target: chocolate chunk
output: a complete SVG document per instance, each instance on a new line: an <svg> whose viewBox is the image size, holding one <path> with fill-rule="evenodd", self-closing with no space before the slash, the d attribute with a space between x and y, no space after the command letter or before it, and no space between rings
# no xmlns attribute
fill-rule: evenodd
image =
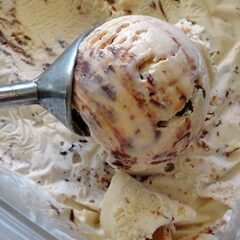
<svg viewBox="0 0 240 240"><path fill-rule="evenodd" d="M109 65L108 68L110 71L115 72L115 70L113 66L111 65Z"/></svg>
<svg viewBox="0 0 240 240"><path fill-rule="evenodd" d="M239 150L240 150L240 147L237 147L232 150L224 153L225 156L228 157L229 157L234 153Z"/></svg>
<svg viewBox="0 0 240 240"><path fill-rule="evenodd" d="M51 66L51 64L47 63L43 63L42 65L44 69L45 70Z"/></svg>
<svg viewBox="0 0 240 240"><path fill-rule="evenodd" d="M161 131L160 130L156 130L154 131L155 135L155 139L159 139L161 135Z"/></svg>
<svg viewBox="0 0 240 240"><path fill-rule="evenodd" d="M159 8L166 20L168 20L167 16L163 8L161 0L158 0L158 2Z"/></svg>
<svg viewBox="0 0 240 240"><path fill-rule="evenodd" d="M21 58L21 60L25 62L27 64L34 66L35 65L33 61L34 60L28 60Z"/></svg>
<svg viewBox="0 0 240 240"><path fill-rule="evenodd" d="M85 136L90 136L90 128L89 130L88 126L82 118L81 116L76 109L72 109L71 114L72 112L73 127L76 132L79 132L80 135Z"/></svg>
<svg viewBox="0 0 240 240"><path fill-rule="evenodd" d="M149 95L151 97L157 94L154 92L150 92Z"/></svg>
<svg viewBox="0 0 240 240"><path fill-rule="evenodd" d="M186 148L188 146L188 142L191 136L191 134L192 133L188 132L186 133L180 137L174 142L173 147L174 147L181 141L186 138L187 140L187 144Z"/></svg>
<svg viewBox="0 0 240 240"><path fill-rule="evenodd" d="M141 182L143 182L147 180L149 180L147 179L151 176L136 176L136 179Z"/></svg>
<svg viewBox="0 0 240 240"><path fill-rule="evenodd" d="M86 77L89 73L90 71L90 64L86 61L84 61L80 63L80 69L82 76Z"/></svg>
<svg viewBox="0 0 240 240"><path fill-rule="evenodd" d="M151 165L155 165L164 163L170 161L168 160L172 160L170 158L166 158L166 159L157 160L150 162Z"/></svg>
<svg viewBox="0 0 240 240"><path fill-rule="evenodd" d="M153 1L149 4L150 8L154 8L152 9L156 10L156 3Z"/></svg>
<svg viewBox="0 0 240 240"><path fill-rule="evenodd" d="M30 41L31 39L29 36L25 35L24 34L24 39Z"/></svg>
<svg viewBox="0 0 240 240"><path fill-rule="evenodd" d="M121 149L116 148L116 149L111 152L113 156L113 157L117 160L112 163L113 164L120 167L127 169L132 165L136 163L137 161L136 157L132 157Z"/></svg>
<svg viewBox="0 0 240 240"><path fill-rule="evenodd" d="M75 146L73 143L70 148L68 149L71 153L72 152Z"/></svg>
<svg viewBox="0 0 240 240"><path fill-rule="evenodd" d="M239 74L239 70L238 72L239 68L238 66L235 66L234 71L236 74Z"/></svg>
<svg viewBox="0 0 240 240"><path fill-rule="evenodd" d="M58 40L59 45L63 48L66 48L68 45L68 43L64 40Z"/></svg>
<svg viewBox="0 0 240 240"><path fill-rule="evenodd" d="M115 2L115 0L105 0L110 4L114 4Z"/></svg>
<svg viewBox="0 0 240 240"><path fill-rule="evenodd" d="M175 116L180 116L178 117L182 116L188 112L193 112L193 107L192 102L193 101L189 100L188 101L185 105L183 109L176 113Z"/></svg>
<svg viewBox="0 0 240 240"><path fill-rule="evenodd" d="M144 96L142 92L137 92L139 93L133 93L133 96L134 98L137 102L139 107L141 108L145 105L145 101Z"/></svg>
<svg viewBox="0 0 240 240"><path fill-rule="evenodd" d="M204 88L200 85L199 85L194 86L198 89L201 89L203 94L203 97L206 98L206 92Z"/></svg>
<svg viewBox="0 0 240 240"><path fill-rule="evenodd" d="M132 13L133 12L129 9L124 9L124 11L127 15L131 15Z"/></svg>
<svg viewBox="0 0 240 240"><path fill-rule="evenodd" d="M0 43L4 44L3 45L7 44L8 41L6 37L4 36L2 31L0 31Z"/></svg>
<svg viewBox="0 0 240 240"><path fill-rule="evenodd" d="M150 101L149 99L150 103L154 104L153 105L162 109L166 109L166 107L162 104L154 99L150 99Z"/></svg>
<svg viewBox="0 0 240 240"><path fill-rule="evenodd" d="M225 94L226 99L229 95L229 90L227 90Z"/></svg>
<svg viewBox="0 0 240 240"><path fill-rule="evenodd" d="M185 95L181 95L179 99L183 101L186 101L187 99Z"/></svg>
<svg viewBox="0 0 240 240"><path fill-rule="evenodd" d="M218 123L215 124L215 127L217 127L222 124L222 121L220 120L219 119Z"/></svg>
<svg viewBox="0 0 240 240"><path fill-rule="evenodd" d="M131 156L126 153L117 149L115 150L114 151L113 149L112 154L115 158L120 160L124 158L128 158Z"/></svg>
<svg viewBox="0 0 240 240"><path fill-rule="evenodd" d="M203 129L201 134L200 137L201 138L203 138L210 132L208 131L204 129Z"/></svg>
<svg viewBox="0 0 240 240"><path fill-rule="evenodd" d="M61 151L60 154L64 156L68 155L67 154L67 152L65 151Z"/></svg>
<svg viewBox="0 0 240 240"><path fill-rule="evenodd" d="M101 88L111 100L114 100L112 101L116 100L116 91L114 87L114 86L109 83L108 84L102 85Z"/></svg>
<svg viewBox="0 0 240 240"><path fill-rule="evenodd" d="M50 207L57 212L58 215L60 215L60 212L58 208L52 204L50 204Z"/></svg>
<svg viewBox="0 0 240 240"><path fill-rule="evenodd" d="M198 141L197 145L202 148L206 151L209 151L210 149L211 148L207 145L208 144L203 141L199 142Z"/></svg>
<svg viewBox="0 0 240 240"><path fill-rule="evenodd" d="M153 86L156 84L154 80L154 79L151 74L148 74L147 79L148 83Z"/></svg>
<svg viewBox="0 0 240 240"><path fill-rule="evenodd" d="M24 49L8 40L4 35L2 31L0 29L0 42L1 44L9 46L13 51L20 54L26 58L33 60L30 54L26 53L26 51Z"/></svg>
<svg viewBox="0 0 240 240"><path fill-rule="evenodd" d="M162 128L168 127L167 126L168 122L166 121L158 121L157 123L157 127Z"/></svg>
<svg viewBox="0 0 240 240"><path fill-rule="evenodd" d="M70 211L70 216L69 217L70 221L74 222L75 218L74 211L72 208Z"/></svg>
<svg viewBox="0 0 240 240"><path fill-rule="evenodd" d="M112 164L119 167L123 167L124 166L122 162L120 161L114 161Z"/></svg>
<svg viewBox="0 0 240 240"><path fill-rule="evenodd" d="M53 51L53 49L49 47L45 47L45 49L48 53L50 56L54 56L55 54Z"/></svg>
<svg viewBox="0 0 240 240"><path fill-rule="evenodd" d="M139 132L140 133L141 130L140 129L136 129L135 132L136 136Z"/></svg>
<svg viewBox="0 0 240 240"><path fill-rule="evenodd" d="M166 172L170 172L174 170L175 169L175 165L172 163L167 163L164 168L165 173Z"/></svg>
<svg viewBox="0 0 240 240"><path fill-rule="evenodd" d="M13 55L4 49L0 49L0 50L3 54L7 56L10 56Z"/></svg>

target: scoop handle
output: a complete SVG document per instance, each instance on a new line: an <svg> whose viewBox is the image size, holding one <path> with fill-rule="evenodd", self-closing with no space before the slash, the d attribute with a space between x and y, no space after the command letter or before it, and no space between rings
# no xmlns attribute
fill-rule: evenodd
<svg viewBox="0 0 240 240"><path fill-rule="evenodd" d="M0 86L0 107L16 106L21 105L37 104L38 102L38 94L37 85L36 81L32 80L34 81L29 81L18 83L4 85Z"/></svg>

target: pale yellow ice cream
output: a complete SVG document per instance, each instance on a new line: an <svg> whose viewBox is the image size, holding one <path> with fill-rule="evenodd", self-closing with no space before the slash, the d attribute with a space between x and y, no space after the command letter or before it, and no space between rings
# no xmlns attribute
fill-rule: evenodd
<svg viewBox="0 0 240 240"><path fill-rule="evenodd" d="M104 197L103 206L101 210L100 222L105 229L107 234L111 236L115 240L128 240L133 239L144 240L149 238L151 239L154 232L159 228L171 224L183 221L195 219L196 215L195 211L183 204L171 199L165 195L158 193L151 192L140 183L125 173L121 172L115 175L107 192Z"/></svg>
<svg viewBox="0 0 240 240"><path fill-rule="evenodd" d="M89 127L93 136L97 142L105 147L109 155L107 160L112 166L124 169L131 173L146 174L157 172L159 164L168 162L187 149L190 143L199 136L207 112L209 87L209 74L204 60L195 44L183 33L176 27L158 19L146 16L127 16L114 19L95 29L80 45L74 79L74 106L79 112Z"/></svg>
<svg viewBox="0 0 240 240"><path fill-rule="evenodd" d="M202 39L200 44L210 45L209 56L216 70L216 76L211 83L208 111L200 138L191 145L175 162L165 163L159 173L153 176L135 178L146 190L174 200L194 210L197 215L194 219L166 225L153 234L155 239L173 240L213 240L239 240L240 171L239 167L240 119L239 100L240 34L239 30L240 14L239 0L210 0L183 0L179 1L163 0L117 0L113 1L95 0L79 0L73 1L63 0L31 1L27 0L9 1L0 2L0 83L12 82L29 80L37 76L80 34L90 28L98 26L112 18L128 14L132 14L153 16L176 25L194 41L199 42L198 36ZM49 211L49 221L54 213L54 223L63 218L67 221L64 230L68 229L68 234L75 233L74 239L104 240L108 239L100 223L100 216L106 194L114 171L106 162L107 154L102 147L92 139L81 139L69 131L60 123L40 107L33 106L14 109L0 109L0 168L6 167L13 172L18 172L36 184L35 191L46 192L56 199L61 207L46 205L44 209L45 214ZM22 198L25 206L32 199ZM63 234L59 239L64 239ZM187 21L181 21L184 17Z"/></svg>

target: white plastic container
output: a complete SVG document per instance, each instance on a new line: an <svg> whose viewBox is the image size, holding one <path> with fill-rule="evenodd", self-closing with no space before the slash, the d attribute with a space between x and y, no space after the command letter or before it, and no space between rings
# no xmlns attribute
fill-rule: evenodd
<svg viewBox="0 0 240 240"><path fill-rule="evenodd" d="M86 240L87 238L82 236L81 232L88 232L92 230L83 224L82 229L77 226L64 216L57 215L51 207L52 206L62 207L57 202L48 195L43 192L32 182L24 177L14 172L12 172L4 168L0 167L0 239L3 240L67 240Z"/></svg>

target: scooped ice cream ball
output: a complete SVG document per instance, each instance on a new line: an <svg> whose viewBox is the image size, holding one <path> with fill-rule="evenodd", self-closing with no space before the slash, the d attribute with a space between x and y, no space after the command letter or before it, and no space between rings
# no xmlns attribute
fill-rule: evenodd
<svg viewBox="0 0 240 240"><path fill-rule="evenodd" d="M73 106L80 114L82 118L88 126L92 135L98 143L104 146L109 155L107 161L114 167L124 169L131 173L143 174L155 172L158 166L175 158L187 148L192 140L196 139L200 132L206 115L208 102L209 82L207 69L204 60L195 44L182 32L174 26L161 20L145 16L124 16L112 20L95 29L84 41L79 48L74 76Z"/></svg>

